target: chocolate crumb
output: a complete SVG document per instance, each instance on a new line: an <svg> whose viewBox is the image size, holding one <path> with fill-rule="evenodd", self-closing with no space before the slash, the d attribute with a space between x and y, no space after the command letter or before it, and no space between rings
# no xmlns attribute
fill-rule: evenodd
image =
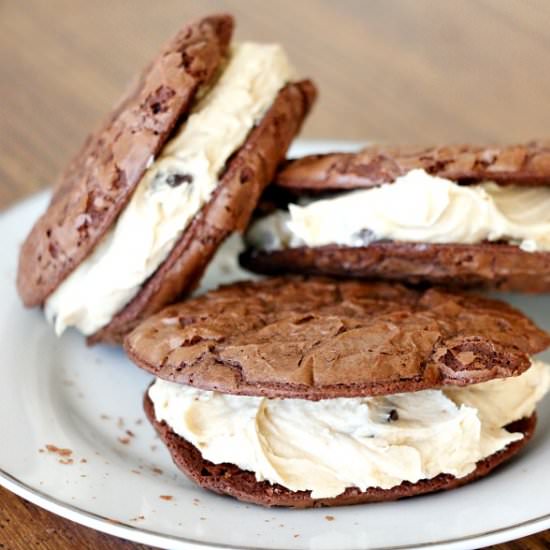
<svg viewBox="0 0 550 550"><path fill-rule="evenodd" d="M80 463L87 463L87 459L83 458L81 458Z"/></svg>
<svg viewBox="0 0 550 550"><path fill-rule="evenodd" d="M60 448L52 444L47 444L45 447L48 452L56 454L62 457L68 457L72 455L73 451L67 448Z"/></svg>
<svg viewBox="0 0 550 550"><path fill-rule="evenodd" d="M135 434L130 430L126 430L125 434L126 433L129 437L135 437Z"/></svg>
<svg viewBox="0 0 550 550"><path fill-rule="evenodd" d="M160 498L166 501L170 501L173 500L174 497L170 495L160 495Z"/></svg>
<svg viewBox="0 0 550 550"><path fill-rule="evenodd" d="M161 475L163 472L160 468L156 467L152 467L151 469L153 473Z"/></svg>

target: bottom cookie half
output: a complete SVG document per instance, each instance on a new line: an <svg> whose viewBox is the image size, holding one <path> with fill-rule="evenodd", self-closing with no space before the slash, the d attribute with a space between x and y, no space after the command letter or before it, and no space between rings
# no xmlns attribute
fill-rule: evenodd
<svg viewBox="0 0 550 550"><path fill-rule="evenodd" d="M232 464L214 464L204 459L197 448L171 430L167 424L156 420L152 402L146 393L144 400L144 408L148 418L167 447L175 464L192 480L202 487L217 493L231 496L243 501L270 507L275 506L301 508L349 505L362 503L394 500L437 491L452 489L483 477L521 450L533 435L536 424L536 415L522 419L507 426L508 431L524 433L524 438L509 445L504 449L477 463L476 469L467 476L459 478L444 473L432 479L422 480L416 483L405 482L391 489L371 488L365 491L352 487L336 497L323 499L312 499L309 491L292 491L280 485L274 485L266 481L258 482L252 472L243 470Z"/></svg>

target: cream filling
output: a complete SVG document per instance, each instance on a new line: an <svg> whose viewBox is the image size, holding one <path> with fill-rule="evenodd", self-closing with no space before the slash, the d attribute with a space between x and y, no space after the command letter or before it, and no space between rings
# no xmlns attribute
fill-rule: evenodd
<svg viewBox="0 0 550 550"><path fill-rule="evenodd" d="M114 227L88 257L58 288L45 303L46 318L55 323L56 332L60 334L69 326L75 326L85 334L90 334L102 327L135 296L146 279L151 276L166 258L181 235L193 218L208 201L219 182L219 178L229 157L243 144L247 136L273 103L279 90L292 78L293 72L281 46L250 43L243 43L234 48L226 68L213 88L196 104L187 120L163 149L159 157L148 168Z"/></svg>
<svg viewBox="0 0 550 550"><path fill-rule="evenodd" d="M550 388L550 366L535 360L530 369L518 377L492 381L461 388L448 388L380 397L326 399L319 401L236 396L201 390L158 379L149 390L157 420L166 422L173 431L194 445L205 459L217 464L227 462L254 473L257 480L280 484L293 491L311 490L313 499L335 497L349 487L389 489L405 481L415 482L445 473L462 478L474 470L477 462L523 437L522 433L511 433L502 428L507 424L531 415L537 403Z"/></svg>
<svg viewBox="0 0 550 550"><path fill-rule="evenodd" d="M425 243L455 243L472 244L484 241L506 241L528 251L550 251L550 189L546 187L502 186L489 182L467 186L461 186L449 180L433 176L418 168L399 178L393 183L374 188L343 193L331 198L312 201L304 205L290 204L288 213L277 212L256 222L249 231L247 239L254 247L270 250L300 246L314 247L332 244L347 246L366 246L375 241L386 240Z"/></svg>

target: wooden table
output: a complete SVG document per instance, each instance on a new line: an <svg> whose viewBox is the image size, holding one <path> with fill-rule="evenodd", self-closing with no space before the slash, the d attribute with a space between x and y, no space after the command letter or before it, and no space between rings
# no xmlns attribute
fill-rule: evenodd
<svg viewBox="0 0 550 550"><path fill-rule="evenodd" d="M304 131L303 136L374 140L407 143L457 142L462 141L499 142L518 141L550 135L550 99L550 2L540 1L347 0L338 2L327 0L230 1L132 0L48 0L0 0L0 206L4 207L49 184L88 131L122 91L129 78L181 24L190 17L221 9L237 14L239 38L284 42L300 73L315 78L321 90L320 100ZM103 535L52 515L0 489L0 549L146 548ZM550 532L496 547L500 549L549 549Z"/></svg>

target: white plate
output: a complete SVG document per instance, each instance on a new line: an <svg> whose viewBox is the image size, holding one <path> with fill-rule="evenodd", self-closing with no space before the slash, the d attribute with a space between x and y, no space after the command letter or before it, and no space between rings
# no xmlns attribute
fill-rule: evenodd
<svg viewBox="0 0 550 550"><path fill-rule="evenodd" d="M45 206L48 195L41 194L0 215L0 278L0 330L3 338L0 350L0 483L19 495L55 513L99 530L142 543L173 549L210 548L313 549L435 548L440 549L478 548L550 528L550 401L539 408L540 424L535 438L522 455L484 480L453 491L398 502L306 511L270 510L245 504L198 489L179 472L145 420L141 407L142 394L151 378L127 360L120 350L104 347L87 348L82 337L72 332L57 340L39 311L24 311L14 289L17 249L32 223ZM511 300L546 328L550 328L550 298L510 296ZM351 144L310 143L295 147L294 154ZM69 458L46 450L46 444L72 450ZM231 260L221 267L226 280L234 276L228 270ZM210 272L208 284L217 284L217 274Z"/></svg>

